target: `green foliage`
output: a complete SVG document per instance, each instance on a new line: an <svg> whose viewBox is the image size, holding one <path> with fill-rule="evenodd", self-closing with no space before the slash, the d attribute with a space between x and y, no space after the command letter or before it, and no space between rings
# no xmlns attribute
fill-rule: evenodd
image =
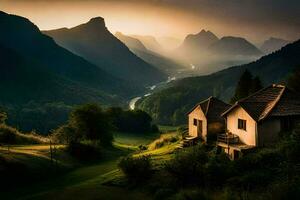
<svg viewBox="0 0 300 200"><path fill-rule="evenodd" d="M165 164L165 170L169 173L176 177L178 181L180 181L183 183L196 183L202 185L204 184L204 174L205 170L204 169L206 164L208 160L208 156L203 146L198 145L198 146L193 147L186 149L183 150L183 151L176 154L174 159Z"/></svg>
<svg viewBox="0 0 300 200"><path fill-rule="evenodd" d="M299 83L300 77L300 69L299 66L289 78L288 81L288 87L293 90L297 92L300 92L300 81Z"/></svg>
<svg viewBox="0 0 300 200"><path fill-rule="evenodd" d="M75 136L75 140L80 140L84 139L91 140L99 140L101 144L106 146L111 144L113 137L112 132L113 128L110 122L107 118L105 114L102 110L100 106L96 104L87 104L85 105L79 106L71 112L69 121L69 125L72 129L67 129L68 131L73 129Z"/></svg>
<svg viewBox="0 0 300 200"><path fill-rule="evenodd" d="M149 143L149 149L152 150L157 149L162 147L176 142L180 139L178 135L170 134L165 134L161 135L158 139L154 140L150 145Z"/></svg>
<svg viewBox="0 0 300 200"><path fill-rule="evenodd" d="M0 112L0 126L1 124L5 124L5 123L7 119L7 114L3 112Z"/></svg>
<svg viewBox="0 0 300 200"><path fill-rule="evenodd" d="M73 141L76 141L76 137L74 128L72 127L68 124L64 125L63 125L56 129L51 136L51 138L53 141L53 142L61 144L68 144Z"/></svg>
<svg viewBox="0 0 300 200"><path fill-rule="evenodd" d="M158 132L158 129L156 125L152 124L152 119L150 115L145 112L140 110L128 110L124 111L123 109L116 107L112 107L108 109L107 109L106 113L109 118L112 122L112 123L117 130L117 131L122 132L143 133L147 133Z"/></svg>
<svg viewBox="0 0 300 200"><path fill-rule="evenodd" d="M118 165L119 167L127 177L130 181L139 182L147 180L151 175L152 173L152 167L151 163L150 158L149 156L141 156L139 157L125 157L121 159Z"/></svg>
<svg viewBox="0 0 300 200"><path fill-rule="evenodd" d="M0 126L0 143L5 144L28 144L38 144L47 142L48 141L44 138L34 133L26 133L28 134L21 133L16 129L12 127L3 124L1 125Z"/></svg>
<svg viewBox="0 0 300 200"><path fill-rule="evenodd" d="M244 73L242 74L236 87L235 93L232 99L231 98L231 103L233 103L252 94L252 93L256 92L261 89L262 89L262 84L258 76L257 76L254 78L253 78L251 73L246 69Z"/></svg>
<svg viewBox="0 0 300 200"><path fill-rule="evenodd" d="M136 104L137 108L144 110L152 116L155 123L158 123L162 125L181 125L187 123L187 118L186 113L202 100L214 95L220 99L228 102L234 94L236 86L243 72L248 69L254 77L258 75L263 82L264 86L285 80L289 74L293 71L295 67L300 66L299 52L300 46L300 41L296 41L278 51L263 57L255 62L244 65L231 67L221 71L204 76L192 77L180 79L172 82L167 85L165 89L158 90L151 95L143 98Z"/></svg>
<svg viewBox="0 0 300 200"><path fill-rule="evenodd" d="M86 104L85 105L77 106L71 113L67 124L61 126L55 130L51 136L54 142L61 143L69 144L69 145L73 144L78 144L84 141L91 141L95 144L99 142L103 146L110 146L112 143L113 137L112 133L114 129L110 121L107 117L105 113L98 104ZM75 145L74 148L77 146Z"/></svg>

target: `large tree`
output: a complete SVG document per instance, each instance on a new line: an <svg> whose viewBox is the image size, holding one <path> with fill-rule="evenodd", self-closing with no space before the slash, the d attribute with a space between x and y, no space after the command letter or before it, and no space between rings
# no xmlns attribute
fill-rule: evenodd
<svg viewBox="0 0 300 200"><path fill-rule="evenodd" d="M293 90L300 93L300 68L299 66L289 78L288 81L288 87Z"/></svg>
<svg viewBox="0 0 300 200"><path fill-rule="evenodd" d="M111 123L107 118L105 113L103 111L99 105L95 104L85 104L87 105L78 106L70 115L69 124L74 130L77 139L85 139L95 141L99 141L103 145L110 145L113 139L112 131L113 129Z"/></svg>
<svg viewBox="0 0 300 200"><path fill-rule="evenodd" d="M232 99L231 98L231 103L233 103L252 94L252 93L256 92L262 88L262 84L259 77L257 76L253 78L251 72L246 69L242 75L241 76L239 80L236 88L235 93Z"/></svg>

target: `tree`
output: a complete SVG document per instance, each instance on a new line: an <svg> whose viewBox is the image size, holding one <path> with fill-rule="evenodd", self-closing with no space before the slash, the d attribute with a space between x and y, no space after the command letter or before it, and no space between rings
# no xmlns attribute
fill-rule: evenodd
<svg viewBox="0 0 300 200"><path fill-rule="evenodd" d="M246 69L239 79L238 84L236 88L234 97L231 100L232 103L248 96L252 85L252 74Z"/></svg>
<svg viewBox="0 0 300 200"><path fill-rule="evenodd" d="M250 92L249 95L258 91L263 88L260 78L257 76L252 80L252 85L249 92Z"/></svg>
<svg viewBox="0 0 300 200"><path fill-rule="evenodd" d="M2 124L6 124L5 123L7 119L7 114L4 112L0 112L0 125Z"/></svg>
<svg viewBox="0 0 300 200"><path fill-rule="evenodd" d="M260 78L257 76L253 78L252 74L246 69L244 73L242 74L240 78L237 86L235 92L235 94L231 100L231 103L233 103L254 93L261 89L262 89L262 84Z"/></svg>
<svg viewBox="0 0 300 200"><path fill-rule="evenodd" d="M289 77L288 82L288 87L293 90L297 92L300 92L300 67L298 67L293 74Z"/></svg>
<svg viewBox="0 0 300 200"><path fill-rule="evenodd" d="M113 139L112 130L113 128L110 122L111 121L107 119L105 114L102 110L100 106L96 104L85 104L87 105L78 106L75 110L71 112L69 121L69 125L74 129L75 133L77 139L85 139L95 141L99 141L103 145L111 145L111 143Z"/></svg>

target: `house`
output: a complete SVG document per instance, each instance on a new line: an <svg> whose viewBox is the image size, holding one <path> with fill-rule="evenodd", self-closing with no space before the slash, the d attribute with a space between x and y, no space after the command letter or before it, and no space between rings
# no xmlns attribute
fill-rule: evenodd
<svg viewBox="0 0 300 200"><path fill-rule="evenodd" d="M213 97L209 97L209 98L197 104L188 114L189 126L188 124L189 129L188 133L189 137L194 138L201 138L205 141L207 141L207 139L210 135L212 136L217 134L218 133L224 132L225 125L225 121L223 117L221 117L221 115L226 109L230 108L230 105L225 103L224 102Z"/></svg>
<svg viewBox="0 0 300 200"><path fill-rule="evenodd" d="M255 147L261 147L273 143L278 140L280 132L288 131L294 127L297 122L298 124L300 117L300 94L294 92L287 88L286 86L274 84L261 90L248 97L236 102L236 103L222 114L226 121L226 127L227 133L219 135L218 134L217 145L227 153L231 159L236 159L244 152Z"/></svg>

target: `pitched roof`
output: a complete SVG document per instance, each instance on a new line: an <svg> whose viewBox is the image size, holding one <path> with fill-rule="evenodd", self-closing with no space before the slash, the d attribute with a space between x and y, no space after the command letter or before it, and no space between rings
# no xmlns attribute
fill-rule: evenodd
<svg viewBox="0 0 300 200"><path fill-rule="evenodd" d="M300 94L294 92L287 88L286 86L273 84L273 85L269 86L245 98L238 101L230 108L222 114L222 116L226 115L232 111L235 108L239 106L243 108L255 121L260 121L270 116L283 116L300 115Z"/></svg>
<svg viewBox="0 0 300 200"><path fill-rule="evenodd" d="M188 114L192 112L193 110L199 106L200 106L201 109L206 117L208 121L213 122L223 121L224 120L221 116L221 115L226 109L230 108L231 105L228 104L212 96L207 99L202 101L195 106L193 108Z"/></svg>

